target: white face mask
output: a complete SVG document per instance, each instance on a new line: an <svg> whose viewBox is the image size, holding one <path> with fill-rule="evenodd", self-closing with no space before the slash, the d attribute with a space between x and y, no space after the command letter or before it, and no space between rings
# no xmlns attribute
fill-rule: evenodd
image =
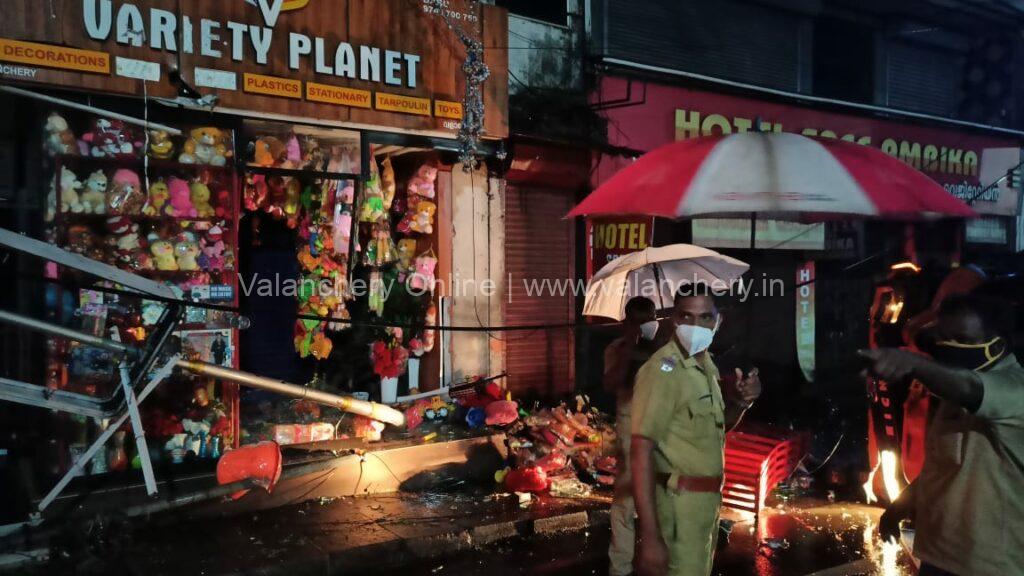
<svg viewBox="0 0 1024 576"><path fill-rule="evenodd" d="M680 343L689 356L694 356L708 349L712 343L715 335L719 326L719 318L716 322L714 329L710 329L700 326L685 324L676 326L676 334Z"/></svg>
<svg viewBox="0 0 1024 576"><path fill-rule="evenodd" d="M647 322L640 325L641 335L641 339L649 341L654 339L657 333L659 326L658 320L653 320L648 322Z"/></svg>

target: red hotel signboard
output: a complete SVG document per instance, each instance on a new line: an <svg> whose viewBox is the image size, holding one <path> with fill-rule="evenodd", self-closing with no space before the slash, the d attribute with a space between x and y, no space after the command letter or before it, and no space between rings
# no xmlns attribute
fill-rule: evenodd
<svg viewBox="0 0 1024 576"><path fill-rule="evenodd" d="M609 144L647 151L674 141L702 135L748 131L759 118L764 130L791 132L826 138L838 138L876 147L919 169L959 198L970 198L1003 175L1020 161L1020 141L1012 137L979 133L957 128L941 128L872 118L862 115L826 111L741 97L648 83L644 91L645 103L634 106L617 107L604 112L616 130L609 130ZM982 195L973 205L979 213L1008 216L1018 212L1018 192L1004 185ZM605 76L594 100L609 101L627 96L627 79ZM594 185L599 184L631 161L625 158L606 158L596 167Z"/></svg>

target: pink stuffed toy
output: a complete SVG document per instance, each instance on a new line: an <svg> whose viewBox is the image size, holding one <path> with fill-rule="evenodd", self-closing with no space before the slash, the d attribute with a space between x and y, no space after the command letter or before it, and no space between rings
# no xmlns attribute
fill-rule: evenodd
<svg viewBox="0 0 1024 576"><path fill-rule="evenodd" d="M115 171L110 185L106 193L106 203L107 213L117 215L136 215L140 213L146 202L147 196L143 191L139 175L134 171L122 168Z"/></svg>
<svg viewBox="0 0 1024 576"><path fill-rule="evenodd" d="M436 176L438 171L436 167L426 164L419 167L416 175L409 182L407 186L407 191L410 196L415 195L431 199L435 197L435 184Z"/></svg>
<svg viewBox="0 0 1024 576"><path fill-rule="evenodd" d="M181 218L195 218L197 213L192 203L190 187L186 181L173 176L168 182L168 186L170 197L168 212L170 216Z"/></svg>
<svg viewBox="0 0 1024 576"><path fill-rule="evenodd" d="M423 254L415 259L414 267L415 271L411 276L409 280L409 284L412 289L423 291L428 289L433 293L435 278L435 268L438 262L436 257L428 254Z"/></svg>

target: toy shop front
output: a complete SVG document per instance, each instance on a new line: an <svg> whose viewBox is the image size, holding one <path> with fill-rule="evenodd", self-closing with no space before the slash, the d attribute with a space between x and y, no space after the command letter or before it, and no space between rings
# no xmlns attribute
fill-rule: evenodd
<svg viewBox="0 0 1024 576"><path fill-rule="evenodd" d="M444 278L483 281L493 269L476 265L476 234L501 223L501 181L489 175L486 161L508 134L506 71L507 13L479 3L390 0L183 1L55 0L46 4L11 0L0 23L0 188L5 196L0 225L173 286L190 304L184 326L175 336L185 356L335 393L387 401L493 367L485 333L449 336L428 328L475 309L477 294L450 291ZM315 405L205 377L179 374L142 405L146 434L156 440L156 459L173 464L217 457L226 448L270 438L284 444L380 433L373 425ZM73 329L142 342L164 308L160 302L77 288L62 270L52 266L0 287L11 308L38 313ZM7 372L54 388L103 395L115 384L116 367L97 350L52 338L39 342L3 342ZM58 475L105 423L58 414L11 414L10 422L26 431L24 443L48 448L41 476ZM120 432L104 458L93 459L90 475L132 467L131 449ZM477 224L460 248L453 239L460 222ZM39 416L53 421L38 427Z"/></svg>

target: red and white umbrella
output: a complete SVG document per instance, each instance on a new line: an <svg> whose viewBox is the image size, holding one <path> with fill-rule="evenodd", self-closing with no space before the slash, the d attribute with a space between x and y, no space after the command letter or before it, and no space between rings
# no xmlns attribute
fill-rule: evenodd
<svg viewBox="0 0 1024 576"><path fill-rule="evenodd" d="M747 132L724 136L706 137L672 143L649 152L608 180L571 211L568 216L637 214L677 218L705 215L755 214L784 219L820 220L847 215L912 219L943 216L968 217L977 215L972 209L922 173L877 149L840 140L814 139L796 134Z"/></svg>

